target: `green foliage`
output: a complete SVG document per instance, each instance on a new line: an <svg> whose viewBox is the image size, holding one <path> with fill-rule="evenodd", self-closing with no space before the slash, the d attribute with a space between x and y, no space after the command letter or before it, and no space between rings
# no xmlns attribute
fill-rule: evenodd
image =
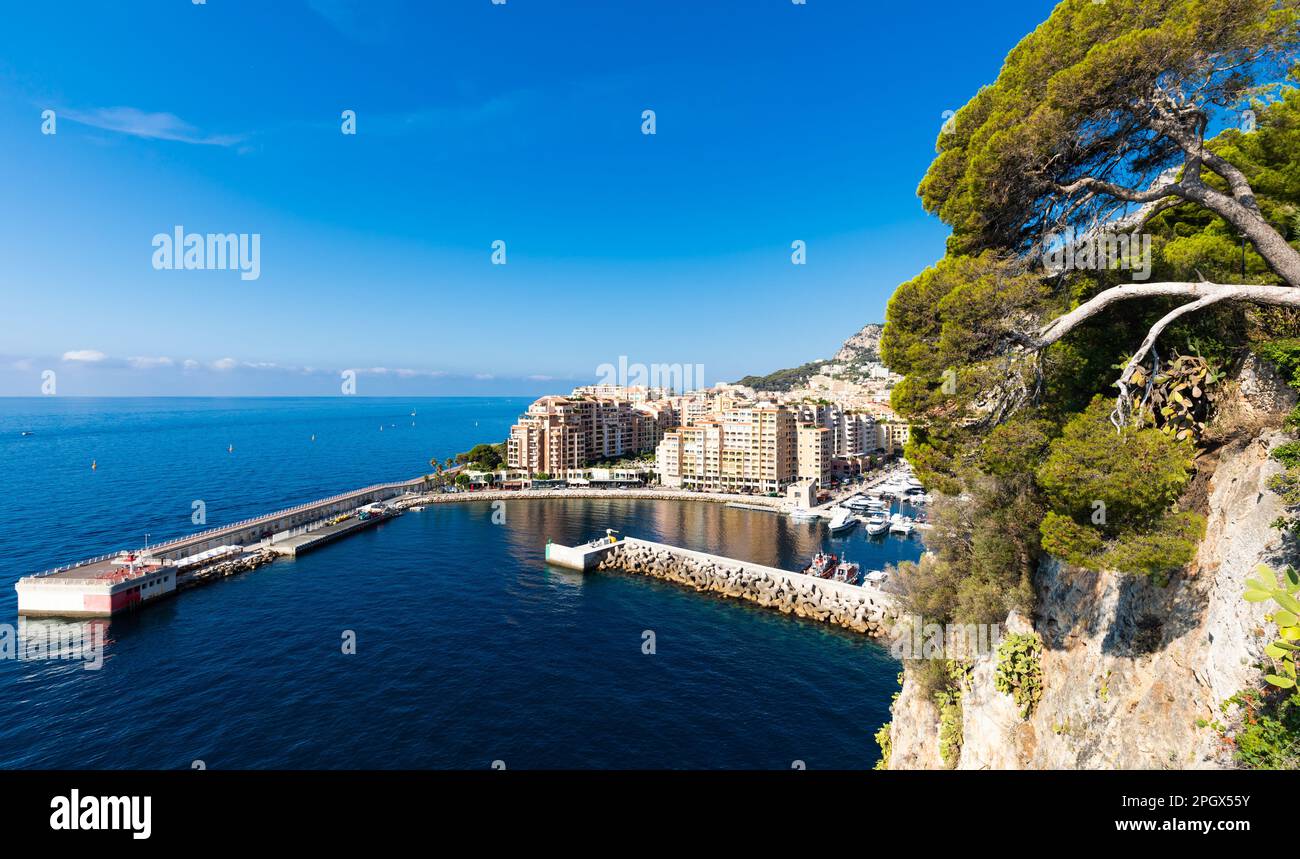
<svg viewBox="0 0 1300 859"><path fill-rule="evenodd" d="M1111 403L1099 397L1085 411L1065 425L1061 436L1051 443L1048 456L1037 472L1038 480L1056 509L1075 516L1090 517L1098 500L1105 503L1107 521L1147 522L1164 514L1177 499L1187 482L1195 450L1190 444L1173 440L1158 431L1127 426L1118 433L1110 421Z"/></svg>
<svg viewBox="0 0 1300 859"><path fill-rule="evenodd" d="M1008 369L999 357L1008 337L1014 337L1056 306L1045 283L1035 274L1028 273L1020 261L989 252L977 256L947 257L897 289L887 305L886 324L881 340L881 358L891 369L907 377L891 391L891 403L897 412L913 417L943 418L949 423L971 415L983 392Z"/></svg>
<svg viewBox="0 0 1300 859"><path fill-rule="evenodd" d="M1271 340L1256 344L1254 348L1257 353L1274 365L1282 376L1293 387L1300 388L1300 338L1284 338Z"/></svg>
<svg viewBox="0 0 1300 859"><path fill-rule="evenodd" d="M1042 460L1056 431L1056 426L1045 420L1026 420L1003 424L993 429L982 444L979 457L981 468L988 473L1002 477L1020 475L1032 472Z"/></svg>
<svg viewBox="0 0 1300 859"><path fill-rule="evenodd" d="M1236 704L1243 708L1242 724L1232 739L1236 761L1245 769L1274 770L1300 770L1300 692L1274 690L1264 694L1254 691L1243 691L1229 698L1226 704ZM1216 728L1223 734L1222 725L1215 723Z"/></svg>
<svg viewBox="0 0 1300 859"><path fill-rule="evenodd" d="M1066 424L1060 437L1051 442L1048 455L1036 473L1051 508L1040 526L1043 549L1081 567L1163 575L1183 567L1191 560L1204 528L1202 516L1171 509L1188 482L1195 450L1189 439L1170 436L1158 430L1127 425L1119 432L1110 421L1111 403L1098 397L1087 409Z"/></svg>
<svg viewBox="0 0 1300 859"><path fill-rule="evenodd" d="M737 381L736 384L764 391L788 391L805 385L811 376L818 374L821 367L829 362L825 360L816 360L794 368L782 369L762 376L754 375L749 375Z"/></svg>
<svg viewBox="0 0 1300 859"><path fill-rule="evenodd" d="M1011 695L1020 709L1022 718L1028 719L1041 698L1043 678L1041 665L1042 639L1037 633L1021 634L1013 633L1006 636L999 647L994 683L997 690Z"/></svg>
<svg viewBox="0 0 1300 859"><path fill-rule="evenodd" d="M1140 367L1132 376L1131 383L1136 390L1132 393L1133 412L1144 417L1143 410L1148 410L1154 425L1178 440L1199 440L1205 431L1210 409L1209 389L1222 380L1222 373L1207 360L1197 355L1176 355L1173 360L1161 366L1148 387L1148 370Z"/></svg>
<svg viewBox="0 0 1300 859"><path fill-rule="evenodd" d="M1293 441L1280 445L1271 452L1270 456L1274 459L1282 463L1286 468L1292 468L1300 465L1300 441Z"/></svg>
<svg viewBox="0 0 1300 859"><path fill-rule="evenodd" d="M1244 599L1251 603L1271 601L1277 606L1265 617L1279 627L1279 638L1265 647L1265 654L1273 663L1274 671L1264 677L1268 683L1281 689L1295 689L1297 685L1296 655L1300 648L1300 587L1300 575L1289 566L1283 575L1283 582L1279 585L1274 572L1264 564L1257 568L1257 578L1248 579Z"/></svg>
<svg viewBox="0 0 1300 859"><path fill-rule="evenodd" d="M892 749L892 741L891 734L892 722L884 724L875 734L874 737L881 750L881 757L874 766L874 770L888 770Z"/></svg>
<svg viewBox="0 0 1300 859"><path fill-rule="evenodd" d="M1266 79L1288 65L1295 54L1297 12L1293 4L1259 0L1063 0L1046 21L1014 47L995 83L982 89L955 116L937 142L938 155L918 189L926 208L953 227L949 253L976 253L987 248L1021 248L1036 239L1045 218L1066 209L1059 187L1080 176L1128 176L1138 188L1182 158L1160 135L1146 134L1157 92L1171 92L1204 109L1242 102L1260 76ZM1068 211L1067 221L1085 226L1107 204L1099 199Z"/></svg>
<svg viewBox="0 0 1300 859"><path fill-rule="evenodd" d="M932 528L926 534L927 552L918 563L900 563L895 576L901 587L906 611L931 623L1000 623L1012 609L1027 611L1032 605L1031 571L1039 550L1035 523L1042 516L1033 493L1019 493L1010 485L984 481L979 491L962 497L937 497L930 514Z"/></svg>
<svg viewBox="0 0 1300 859"><path fill-rule="evenodd" d="M474 470L491 471L504 466L506 458L506 443L494 444L477 444L470 451L456 455L456 462L466 464Z"/></svg>
<svg viewBox="0 0 1300 859"><path fill-rule="evenodd" d="M962 694L960 690L940 692L936 694L935 701L940 713L939 737L941 758L948 769L954 769L959 761L963 739Z"/></svg>

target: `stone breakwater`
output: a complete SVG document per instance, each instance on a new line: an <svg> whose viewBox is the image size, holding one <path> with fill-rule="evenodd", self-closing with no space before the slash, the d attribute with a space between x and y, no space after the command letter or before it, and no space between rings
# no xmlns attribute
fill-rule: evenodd
<svg viewBox="0 0 1300 859"><path fill-rule="evenodd" d="M618 570L649 576L728 598L745 600L795 616L827 623L874 636L885 636L895 614L894 603L888 594L857 586L820 579L816 577L704 554L653 543L628 539L610 547L594 568L601 571Z"/></svg>

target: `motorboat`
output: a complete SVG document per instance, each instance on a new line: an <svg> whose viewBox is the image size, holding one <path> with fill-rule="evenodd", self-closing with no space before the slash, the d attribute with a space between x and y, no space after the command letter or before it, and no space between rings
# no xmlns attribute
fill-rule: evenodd
<svg viewBox="0 0 1300 859"><path fill-rule="evenodd" d="M844 561L836 566L834 572L830 578L834 581L856 585L859 579L860 569L858 564Z"/></svg>
<svg viewBox="0 0 1300 859"><path fill-rule="evenodd" d="M819 552L813 556L811 563L801 571L805 574L823 578L830 578L835 572L840 563L836 554Z"/></svg>
<svg viewBox="0 0 1300 859"><path fill-rule="evenodd" d="M911 519L900 514L896 514L890 519L889 532L906 536L910 535L913 530L913 523Z"/></svg>
<svg viewBox="0 0 1300 859"><path fill-rule="evenodd" d="M891 521L883 511L878 511L869 516L865 521L864 525L869 535L874 536L878 536L886 534L891 529Z"/></svg>
<svg viewBox="0 0 1300 859"><path fill-rule="evenodd" d="M836 507L833 511L832 519L829 525L829 529L832 534L850 531L857 523L857 517L852 511L844 507Z"/></svg>

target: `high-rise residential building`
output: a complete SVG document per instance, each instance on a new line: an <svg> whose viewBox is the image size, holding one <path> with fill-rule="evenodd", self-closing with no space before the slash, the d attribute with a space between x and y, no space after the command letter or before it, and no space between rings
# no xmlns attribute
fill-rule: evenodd
<svg viewBox="0 0 1300 859"><path fill-rule="evenodd" d="M877 447L887 454L901 453L908 440L910 433L910 425L902 422L883 421L876 424L877 438Z"/></svg>
<svg viewBox="0 0 1300 859"><path fill-rule="evenodd" d="M796 427L794 413L784 406L762 404L732 408L722 413L698 418L689 426L677 427L668 431L656 449L657 465L663 485L703 491L769 493L780 492L797 477Z"/></svg>
<svg viewBox="0 0 1300 859"><path fill-rule="evenodd" d="M826 427L830 434L830 446L834 456L856 456L874 451L878 445L874 418L866 413L848 410L829 402L805 402L795 404L799 422Z"/></svg>
<svg viewBox="0 0 1300 859"><path fill-rule="evenodd" d="M831 463L834 455L831 430L827 427L809 423L800 423L797 428L797 478L802 481L813 481L816 486L827 486L831 477Z"/></svg>
<svg viewBox="0 0 1300 859"><path fill-rule="evenodd" d="M676 415L670 404L661 406L656 402L638 406L623 398L578 394L567 397L549 396L536 400L511 429L507 442L507 464L513 468L525 469L531 474L544 473L554 474L586 466L595 461L620 459L653 450L667 427L676 423Z"/></svg>

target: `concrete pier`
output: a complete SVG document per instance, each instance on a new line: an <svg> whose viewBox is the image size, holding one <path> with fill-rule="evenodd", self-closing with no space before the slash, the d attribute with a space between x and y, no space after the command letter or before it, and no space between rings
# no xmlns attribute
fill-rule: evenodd
<svg viewBox="0 0 1300 859"><path fill-rule="evenodd" d="M412 480L372 486L168 541L141 550L116 552L21 579L16 583L19 616L82 617L107 617L118 612L137 608L175 592L178 586L210 580L203 569L220 564L233 571L254 568L271 555L295 556L392 517L392 513L377 513L364 519L354 513L360 509L425 489L427 482L423 477ZM227 547L233 554L218 554L208 559L202 554Z"/></svg>

